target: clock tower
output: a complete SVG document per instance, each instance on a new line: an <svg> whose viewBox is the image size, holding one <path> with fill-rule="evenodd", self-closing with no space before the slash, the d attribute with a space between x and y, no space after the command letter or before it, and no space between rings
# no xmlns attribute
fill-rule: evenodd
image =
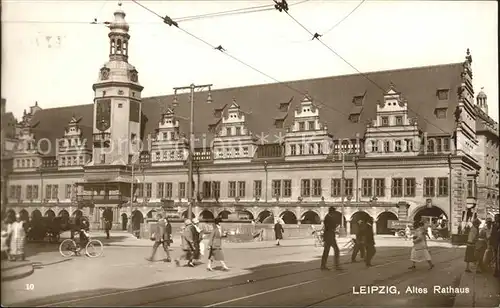
<svg viewBox="0 0 500 308"><path fill-rule="evenodd" d="M94 93L93 156L92 165L127 165L130 155L135 155L140 143L141 131L141 93L143 89L138 80L138 73L135 67L128 63L129 47L129 26L125 20L126 15L119 2L118 8L114 13L114 21L109 24L109 61L100 68L98 80L93 86Z"/></svg>

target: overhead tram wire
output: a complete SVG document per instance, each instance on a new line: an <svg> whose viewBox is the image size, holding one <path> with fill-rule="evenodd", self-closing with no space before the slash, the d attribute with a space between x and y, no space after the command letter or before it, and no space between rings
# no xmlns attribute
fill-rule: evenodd
<svg viewBox="0 0 500 308"><path fill-rule="evenodd" d="M223 11L210 13L173 18L175 20L179 23L191 22L205 19L225 17L256 13L274 10L274 5L261 5L259 6L255 6ZM1 22L9 24L108 24L105 22L97 22L97 15L93 21L65 21L49 20L45 21L41 20L5 20ZM157 22L136 22L132 21L128 24L157 24ZM310 1L312 0L304 0L294 3L289 5L291 6L299 5ZM110 0L106 0L103 5L99 11L98 15L102 12L103 8Z"/></svg>
<svg viewBox="0 0 500 308"><path fill-rule="evenodd" d="M313 33L306 27L290 14L288 8L280 10L277 8L280 12L283 11L295 22L315 39L317 40L325 47L356 71L365 78L385 93L386 89L383 88L374 81L364 73L359 70L353 65L332 48L325 43L319 38L322 36L317 33ZM422 118L424 121L448 135L449 133L445 131L414 110L413 110L408 106L408 110L411 111ZM282 0L281 4L285 3L286 5L286 0Z"/></svg>
<svg viewBox="0 0 500 308"><path fill-rule="evenodd" d="M362 0L355 8L339 21L330 28L324 32L323 31L322 36L325 36L334 29L338 26L355 12L366 0Z"/></svg>
<svg viewBox="0 0 500 308"><path fill-rule="evenodd" d="M188 31L181 28L173 21L167 15L164 17L147 7L140 3L136 0L130 0L140 6L154 15L161 19L166 23L165 20L169 20L173 24L169 24L170 26L174 25L177 29L208 46L212 48L220 51L227 56L245 66L253 70L266 77L271 79L281 85L286 87L299 94L303 96L308 96L319 108L324 107L339 113L345 116L350 116L342 111L332 106L326 104L314 98L308 91L304 92L293 87L288 84L277 79L271 76L237 58L227 52L221 45L217 46L213 45L205 40L193 34ZM389 136L397 137L398 136L388 133Z"/></svg>

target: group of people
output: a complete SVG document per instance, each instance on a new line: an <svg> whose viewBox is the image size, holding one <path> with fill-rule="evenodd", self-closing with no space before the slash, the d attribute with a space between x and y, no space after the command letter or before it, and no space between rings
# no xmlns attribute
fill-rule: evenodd
<svg viewBox="0 0 500 308"><path fill-rule="evenodd" d="M209 254L208 257L207 270L212 271L213 261L220 261L224 271L228 271L229 269L224 260L224 256L222 248L222 238L227 236L221 227L221 219L217 217L214 221L213 227L210 232L206 232L200 228L198 218L191 219L184 220L184 225L181 231L181 254L175 261L176 265L180 267L180 261L185 259L187 267L194 267L204 254L205 246L203 243L204 235L208 235L208 242L207 246ZM168 219L161 214L157 215L158 221L151 235L151 240L154 242L151 256L146 260L153 261L158 248L161 245L167 256L165 262L171 262L171 258L169 248L173 242L172 233L172 227Z"/></svg>
<svg viewBox="0 0 500 308"><path fill-rule="evenodd" d="M469 231L467 237L467 243L464 261L466 262L466 272L471 272L470 265L472 263L476 265L476 273L487 272L490 268L493 259L495 262L493 270L496 277L499 277L500 247L500 214L495 214L495 222L492 218L487 218L484 227L480 228L481 224L481 221L477 219L473 221L472 226Z"/></svg>
<svg viewBox="0 0 500 308"><path fill-rule="evenodd" d="M25 257L26 229L25 231L24 221L22 221L19 212L15 218L15 222L8 218L2 221L1 230L1 249L2 259L7 259L11 261L16 261L20 259L24 261Z"/></svg>

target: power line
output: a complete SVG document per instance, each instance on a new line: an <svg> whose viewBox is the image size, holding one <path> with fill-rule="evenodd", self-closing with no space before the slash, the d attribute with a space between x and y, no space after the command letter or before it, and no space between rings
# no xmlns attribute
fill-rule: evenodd
<svg viewBox="0 0 500 308"><path fill-rule="evenodd" d="M343 115L348 116L348 115L341 111L318 100L313 97L307 92L303 92L291 86L286 83L279 80L243 61L228 53L222 46L223 45L216 46L201 38L193 34L188 31L176 26L177 29L208 46L215 50L218 50L227 56L245 66L265 76L286 87L303 96L307 96L313 100L319 107L323 106L339 113ZM135 3L159 18L163 20L169 19L168 14L165 18L154 11L140 3L136 0L131 0ZM389 136L395 136L394 134L388 133ZM384 92L386 91L382 89Z"/></svg>
<svg viewBox="0 0 500 308"><path fill-rule="evenodd" d="M313 33L289 13L288 10L284 10L287 15L302 28L307 32L315 39L317 40L325 47L356 71L365 78L385 93L386 90L380 86L374 81L370 78L364 73L359 70L353 65L332 48L325 43L320 39L321 35L316 34L318 33ZM408 106L408 110L413 111L416 115L420 115L423 120L441 131L446 134L450 134L445 131L414 110L413 110Z"/></svg>
<svg viewBox="0 0 500 308"><path fill-rule="evenodd" d="M322 36L328 35L327 34L338 26L355 12L366 0L362 0L354 9L343 18L335 24L330 28L329 29L322 33Z"/></svg>

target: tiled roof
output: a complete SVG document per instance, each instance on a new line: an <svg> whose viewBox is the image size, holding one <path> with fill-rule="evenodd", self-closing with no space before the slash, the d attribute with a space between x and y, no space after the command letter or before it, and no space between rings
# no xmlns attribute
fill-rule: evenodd
<svg viewBox="0 0 500 308"><path fill-rule="evenodd" d="M286 131L275 127L275 119L283 117L283 111L279 110L280 103L294 97L290 104L284 127L288 127L294 120L293 113L304 96L290 88L309 94L320 111L320 121L327 124L329 133L335 138L355 138L356 133L364 134L368 120L376 118L376 100L383 100L383 91L362 75L356 74L286 82L287 86L277 83L224 89L212 90L212 103L206 103L208 92L195 92L195 131L198 138L202 139L205 133L209 142L213 138L213 134L208 132L209 125L218 122L214 115L214 110L225 105L231 106L233 97L245 115L249 131L256 135L263 133L269 135L268 142L274 142L274 134ZM454 120L451 115L444 119L437 119L433 113L439 101L436 98L437 89L450 88L449 109L454 110L457 103L457 89L461 82L462 63L449 64L366 73L369 78L384 89L388 89L391 81L408 102L409 116L415 117L417 113L419 127L430 134L450 134L454 126ZM34 130L36 138L47 138L51 140L62 137L65 128L73 115L83 118L79 123L88 141L92 139L93 104L40 110L34 116L32 123L40 122ZM143 98L144 136L154 132L158 125L164 107L172 104L174 95ZM360 93L365 93L361 115L358 123L351 122L348 117L353 107L353 97ZM190 114L189 94L177 95L179 105L175 109L175 113L188 120ZM180 125L181 132L188 133L189 121L181 120Z"/></svg>

